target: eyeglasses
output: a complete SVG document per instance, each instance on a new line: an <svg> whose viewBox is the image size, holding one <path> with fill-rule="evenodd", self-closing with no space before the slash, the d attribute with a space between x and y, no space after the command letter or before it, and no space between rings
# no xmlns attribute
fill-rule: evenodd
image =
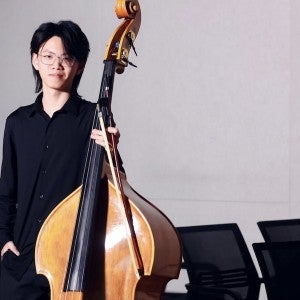
<svg viewBox="0 0 300 300"><path fill-rule="evenodd" d="M58 58L62 66L67 67L71 67L73 66L76 59L72 57L65 55L67 56L62 56L60 57L56 55L53 53L44 53L39 55L41 58L41 62L46 65L53 65L56 61Z"/></svg>

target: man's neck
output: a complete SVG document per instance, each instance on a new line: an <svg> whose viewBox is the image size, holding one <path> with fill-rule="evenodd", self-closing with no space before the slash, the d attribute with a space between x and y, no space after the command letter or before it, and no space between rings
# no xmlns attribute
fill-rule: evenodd
<svg viewBox="0 0 300 300"><path fill-rule="evenodd" d="M42 102L44 111L51 117L52 117L55 112L61 109L68 100L70 96L70 93L68 92L55 91L51 90L52 91L43 90L43 95Z"/></svg>

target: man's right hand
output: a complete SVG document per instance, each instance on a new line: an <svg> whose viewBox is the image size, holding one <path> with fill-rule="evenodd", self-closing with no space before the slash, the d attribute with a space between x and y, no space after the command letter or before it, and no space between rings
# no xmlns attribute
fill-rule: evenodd
<svg viewBox="0 0 300 300"><path fill-rule="evenodd" d="M1 251L1 261L3 257L3 256L8 250L12 251L15 255L19 256L20 254L20 253L16 247L13 241L10 241L6 243L3 247Z"/></svg>

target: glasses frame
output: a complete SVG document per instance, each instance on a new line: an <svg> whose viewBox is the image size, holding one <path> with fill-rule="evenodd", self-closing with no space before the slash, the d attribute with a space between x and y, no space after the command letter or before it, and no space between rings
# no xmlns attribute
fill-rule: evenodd
<svg viewBox="0 0 300 300"><path fill-rule="evenodd" d="M47 52L43 53L39 53L38 56L40 56L41 60L41 62L45 65L53 65L57 60L58 58L60 64L65 67L72 67L74 64L76 60L76 59L72 57L67 55L63 56L58 56L54 53L50 52ZM52 59L48 58L50 60L54 60L51 62L47 61L47 56L51 56L53 57ZM68 59L70 60L65 60Z"/></svg>

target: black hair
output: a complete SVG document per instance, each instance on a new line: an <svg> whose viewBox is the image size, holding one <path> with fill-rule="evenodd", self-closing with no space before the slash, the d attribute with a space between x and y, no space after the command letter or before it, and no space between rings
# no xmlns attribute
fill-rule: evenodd
<svg viewBox="0 0 300 300"><path fill-rule="evenodd" d="M33 35L31 41L30 48L31 58L34 53L38 54L39 50L48 40L54 36L57 36L61 38L63 44L67 54L74 58L79 62L85 64L87 60L90 50L89 46L89 42L86 36L82 31L80 27L75 23L71 21L60 21L57 23L49 22L41 24L36 30ZM36 85L35 92L40 92L42 88L42 80L38 71L32 65L33 73L35 80ZM72 87L72 92L75 92L77 95L77 89L83 73L81 73L75 76Z"/></svg>

